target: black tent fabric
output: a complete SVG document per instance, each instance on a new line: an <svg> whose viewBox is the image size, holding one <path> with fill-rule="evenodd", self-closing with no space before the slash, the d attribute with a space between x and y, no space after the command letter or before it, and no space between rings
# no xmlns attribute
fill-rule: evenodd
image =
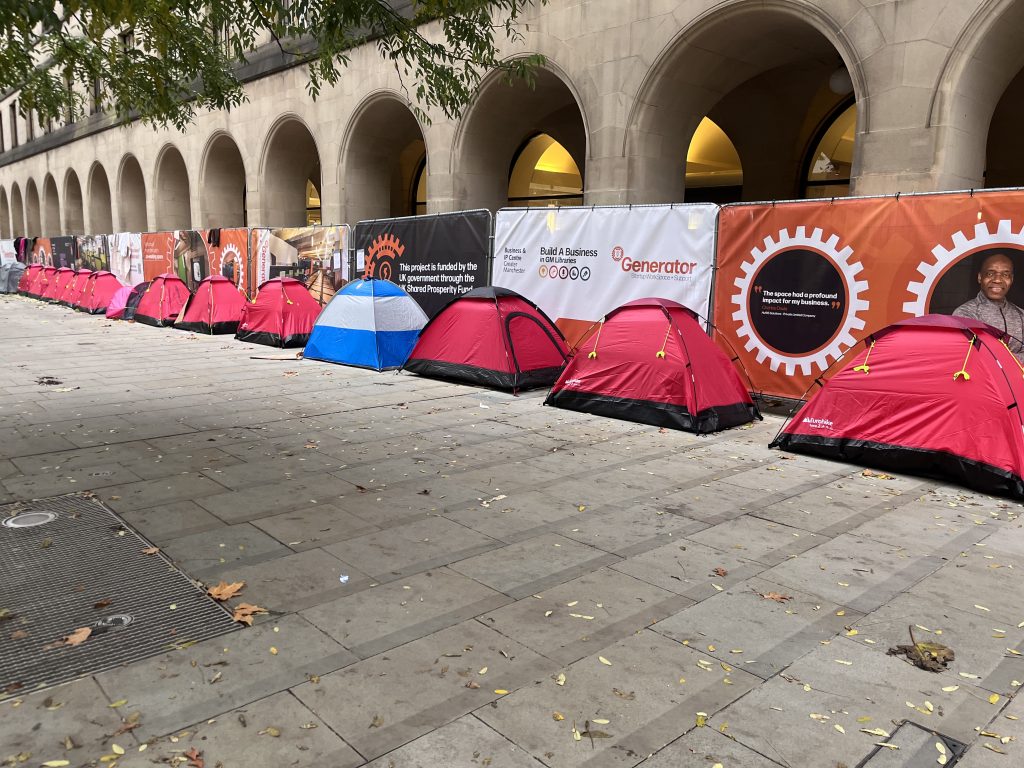
<svg viewBox="0 0 1024 768"><path fill-rule="evenodd" d="M149 286L150 281L140 283L134 287L129 295L123 315L122 319L126 321L134 321L136 312L138 305Z"/></svg>

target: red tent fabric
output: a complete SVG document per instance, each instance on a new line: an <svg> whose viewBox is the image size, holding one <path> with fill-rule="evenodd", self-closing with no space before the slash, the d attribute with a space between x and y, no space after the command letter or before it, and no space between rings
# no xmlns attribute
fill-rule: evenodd
<svg viewBox="0 0 1024 768"><path fill-rule="evenodd" d="M289 277L279 277L268 280L261 284L253 301L245 303L235 338L243 341L281 347L301 347L306 344L321 307L300 281Z"/></svg>
<svg viewBox="0 0 1024 768"><path fill-rule="evenodd" d="M114 294L122 286L117 277L108 271L100 270L94 272L88 277L79 302L76 309L92 314L105 314L107 306Z"/></svg>
<svg viewBox="0 0 1024 768"><path fill-rule="evenodd" d="M47 289L57 270L53 267L44 265L36 274L28 290L28 295L37 299L41 298Z"/></svg>
<svg viewBox="0 0 1024 768"><path fill-rule="evenodd" d="M139 302L134 318L136 322L157 327L166 327L173 324L189 299L191 294L186 284L174 273L165 273L154 278Z"/></svg>
<svg viewBox="0 0 1024 768"><path fill-rule="evenodd" d="M50 302L58 302L69 282L73 280L75 276L74 270L66 267L61 267L56 270L41 297L44 300Z"/></svg>
<svg viewBox="0 0 1024 768"><path fill-rule="evenodd" d="M555 381L568 360L569 350L564 338L552 321L533 303L511 290L495 287L476 288L450 303L424 327L404 369L426 376L481 385L510 391L549 386Z"/></svg>
<svg viewBox="0 0 1024 768"><path fill-rule="evenodd" d="M772 442L773 447L887 469L947 479L988 493L1003 493L1024 500L1024 368L1005 345L1005 333L978 321L949 316L930 315L896 323L866 338L866 348L843 369L832 377L803 407Z"/></svg>
<svg viewBox="0 0 1024 768"><path fill-rule="evenodd" d="M564 370L545 401L547 405L703 434L747 423L761 417L735 368L702 328L693 312L682 305L666 299L648 298L629 302L611 311L585 345Z"/></svg>
<svg viewBox="0 0 1024 768"><path fill-rule="evenodd" d="M64 305L74 307L81 297L89 276L92 274L92 270L82 268L76 272L74 278L68 282L63 292L60 297L59 302Z"/></svg>
<svg viewBox="0 0 1024 768"><path fill-rule="evenodd" d="M236 333L246 299L232 281L220 275L213 275L203 279L188 302L180 320L175 323L175 327L184 330L210 334Z"/></svg>
<svg viewBox="0 0 1024 768"><path fill-rule="evenodd" d="M19 281L18 288L18 292L23 295L29 295L31 287L36 278L43 268L41 264L30 264L25 269Z"/></svg>

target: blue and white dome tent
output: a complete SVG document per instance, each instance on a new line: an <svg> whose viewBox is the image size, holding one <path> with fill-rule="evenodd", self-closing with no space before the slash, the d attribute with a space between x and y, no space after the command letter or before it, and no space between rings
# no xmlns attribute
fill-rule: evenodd
<svg viewBox="0 0 1024 768"><path fill-rule="evenodd" d="M380 371L399 368L404 364L428 318L416 302L398 286L388 280L369 278L353 281L339 290L319 315L305 348L304 358L368 368Z"/></svg>

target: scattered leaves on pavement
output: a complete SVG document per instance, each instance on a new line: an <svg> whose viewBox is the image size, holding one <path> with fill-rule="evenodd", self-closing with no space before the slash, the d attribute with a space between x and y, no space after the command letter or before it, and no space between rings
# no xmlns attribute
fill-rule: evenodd
<svg viewBox="0 0 1024 768"><path fill-rule="evenodd" d="M915 666L925 671L938 672L944 671L950 662L956 659L953 649L938 643L917 642L913 632L913 627L908 627L911 641L911 645L898 645L888 650L888 655L903 655Z"/></svg>
<svg viewBox="0 0 1024 768"><path fill-rule="evenodd" d="M381 727L384 723L384 717L378 714L375 714L372 719L369 728L377 728Z"/></svg>
<svg viewBox="0 0 1024 768"><path fill-rule="evenodd" d="M191 748L184 752L184 757L188 758L188 765L192 768L205 768L205 762L202 756L203 753L194 747L189 747Z"/></svg>
<svg viewBox="0 0 1024 768"><path fill-rule="evenodd" d="M234 608L232 617L234 621L242 623L252 627L254 615L260 615L269 613L265 608L255 605L247 603L241 603Z"/></svg>
<svg viewBox="0 0 1024 768"><path fill-rule="evenodd" d="M231 583L231 584L222 581L214 587L208 587L207 594L214 599L220 601L226 601L236 596L245 586L245 581Z"/></svg>

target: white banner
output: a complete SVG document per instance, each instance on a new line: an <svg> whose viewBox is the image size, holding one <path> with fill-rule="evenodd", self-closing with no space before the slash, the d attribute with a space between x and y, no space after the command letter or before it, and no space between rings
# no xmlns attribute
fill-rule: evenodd
<svg viewBox="0 0 1024 768"><path fill-rule="evenodd" d="M17 261L17 253L15 247L14 240L10 239L0 240L0 264L12 263Z"/></svg>
<svg viewBox="0 0 1024 768"><path fill-rule="evenodd" d="M144 281L143 273L142 238L141 233L118 233L107 236L109 260L109 270L124 284L133 286Z"/></svg>
<svg viewBox="0 0 1024 768"><path fill-rule="evenodd" d="M493 284L512 289L534 302L554 320L572 345L578 342L594 324L615 307L638 298L657 297L675 300L707 318L710 310L718 206L710 204L668 206L504 209L498 211L495 224Z"/></svg>

